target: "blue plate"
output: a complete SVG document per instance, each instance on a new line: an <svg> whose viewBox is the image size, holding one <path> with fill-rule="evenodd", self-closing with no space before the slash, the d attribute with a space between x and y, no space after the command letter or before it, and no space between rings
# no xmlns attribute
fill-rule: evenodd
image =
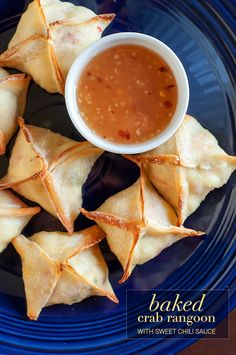
<svg viewBox="0 0 236 355"><path fill-rule="evenodd" d="M233 175L225 186L209 194L196 213L187 220L186 225L207 232L207 236L199 238L185 238L166 250L159 256L141 267L137 267L128 281L121 286L117 282L121 275L121 269L118 262L109 252L105 243L102 247L111 272L111 282L120 301L120 305L115 305L103 298L91 298L72 306L55 306L44 309L37 323L27 320L25 314L25 304L20 261L11 245L0 256L0 354L38 354L42 353L59 354L110 354L150 354L163 353L167 354L179 351L189 345L193 340L168 338L153 340L126 340L125 323L125 289L139 288L208 289L231 289L231 308L235 308L236 298L235 264L236 246L236 215L235 204L236 198L235 175ZM92 0L72 2L89 7L98 13L116 12L117 17L105 34L123 31L135 31L149 34L163 41L177 53L185 67L189 80L191 93L189 111L194 116L217 137L221 146L230 154L235 155L236 142L235 119L235 97L234 88L236 79L235 66L235 45L233 35L234 16L236 8L235 1L225 0L217 1L139 0ZM138 171L136 166L117 155L105 153L97 162L88 179L84 188L84 206L88 209L95 209L109 196L131 185L138 178ZM46 127L72 138L80 139L69 119L65 108L63 96L57 95L50 95L36 85L31 84L25 117L27 122ZM60 223L44 211L31 221L24 232L27 236L39 230L62 229ZM15 30L19 16L14 16L0 21L0 50L3 51ZM6 155L0 159L1 175L5 174L13 141L12 141ZM1 15L10 16L10 1L1 1ZM89 221L80 216L76 222L77 230L89 225ZM213 299L208 307L215 307L221 320L225 315L223 309L218 308ZM141 309L143 300L137 300L134 306ZM22 10L16 6L14 15ZM17 1L18 6L22 6L23 1Z"/></svg>

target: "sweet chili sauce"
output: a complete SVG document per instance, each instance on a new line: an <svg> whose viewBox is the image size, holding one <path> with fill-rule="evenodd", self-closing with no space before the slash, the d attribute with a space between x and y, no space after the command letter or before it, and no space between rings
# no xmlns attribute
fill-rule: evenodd
<svg viewBox="0 0 236 355"><path fill-rule="evenodd" d="M127 144L144 142L152 138L157 135L165 129L171 120L176 109L178 92L175 78L170 68L164 60L154 52L144 47L137 45L120 45L106 50L96 56L88 63L83 72L78 83L77 90L77 101L80 112L87 125L100 136L113 142Z"/></svg>

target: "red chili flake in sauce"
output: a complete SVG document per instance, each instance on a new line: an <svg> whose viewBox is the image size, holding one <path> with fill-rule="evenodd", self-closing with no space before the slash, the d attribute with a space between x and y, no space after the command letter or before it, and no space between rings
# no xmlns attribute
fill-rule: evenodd
<svg viewBox="0 0 236 355"><path fill-rule="evenodd" d="M129 140L130 138L130 134L128 130L123 130L119 129L118 132L118 133L121 138Z"/></svg>
<svg viewBox="0 0 236 355"><path fill-rule="evenodd" d="M172 108L172 104L169 100L165 100L164 105L168 110L171 106Z"/></svg>
<svg viewBox="0 0 236 355"><path fill-rule="evenodd" d="M101 32L102 32L102 28L99 26L97 26L98 31Z"/></svg>
<svg viewBox="0 0 236 355"><path fill-rule="evenodd" d="M89 71L87 71L87 76L91 76L93 74Z"/></svg>
<svg viewBox="0 0 236 355"><path fill-rule="evenodd" d="M168 71L166 67L162 66L161 68L160 66L158 70L163 73Z"/></svg>
<svg viewBox="0 0 236 355"><path fill-rule="evenodd" d="M96 78L99 83L102 83L103 81L104 80L100 77L102 76L97 76Z"/></svg>
<svg viewBox="0 0 236 355"><path fill-rule="evenodd" d="M166 86L167 91L168 90L171 89L175 87L175 84L170 84Z"/></svg>

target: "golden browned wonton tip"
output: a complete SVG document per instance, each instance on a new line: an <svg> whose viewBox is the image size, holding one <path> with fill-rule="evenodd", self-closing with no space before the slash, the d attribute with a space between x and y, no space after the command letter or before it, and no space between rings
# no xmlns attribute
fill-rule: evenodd
<svg viewBox="0 0 236 355"><path fill-rule="evenodd" d="M136 156L125 156L139 165L144 163L144 168L148 177L159 192L174 208L178 216L178 225L182 225L186 218L196 210L209 192L214 189L223 186L228 180L233 171L236 169L236 157L227 155L224 150L220 148L216 139L208 130L204 129L196 119L187 114L182 124L175 134L165 143L149 152Z"/></svg>
<svg viewBox="0 0 236 355"><path fill-rule="evenodd" d="M178 240L188 236L198 236L205 233L181 227L177 227L177 218L175 213L171 206L158 194L145 175L143 169L141 169L141 177L130 187L110 197L95 212L89 212L82 208L81 211L86 217L93 220L105 231L110 249L116 255L124 270L124 274L120 282L125 282L136 265L145 263L156 256L163 250Z"/></svg>
<svg viewBox="0 0 236 355"><path fill-rule="evenodd" d="M58 92L63 94L66 77L71 65L77 56L89 45L100 38L103 32L113 19L115 15L111 14L97 15L91 10L81 6L77 6L68 2L62 2L58 0L34 0L29 6L21 18L17 28L16 32L10 42L7 50L0 55L0 66L14 68L30 74L36 83L49 92L54 93Z"/></svg>
<svg viewBox="0 0 236 355"><path fill-rule="evenodd" d="M99 247L98 244L105 236L98 226L94 226L81 231L77 232L70 236L68 234L59 232L42 232L35 234L28 239L21 235L13 240L13 244L20 256L22 261L23 276L27 305L27 314L30 319L36 320L44 307L56 304L71 304L80 302L84 299L91 296L105 296L114 302L119 303L110 284L108 278L108 269Z"/></svg>
<svg viewBox="0 0 236 355"><path fill-rule="evenodd" d="M25 106L28 88L31 78L25 74L16 74L10 75L4 70L0 67L0 155L5 153L6 146L11 138L15 132L17 127L17 119L19 115L23 115L25 108Z"/></svg>
<svg viewBox="0 0 236 355"><path fill-rule="evenodd" d="M19 120L20 129L13 148L7 174L0 182L0 189L11 188L28 199L36 202L55 217L58 217L69 233L73 233L73 227L74 221L79 214L79 210L82 205L82 188L96 160L104 152L93 146L88 142L77 142L47 129L30 125L25 125L24 121L21 117Z"/></svg>
<svg viewBox="0 0 236 355"><path fill-rule="evenodd" d="M2 190L0 193L0 253L4 250L13 239L21 233L23 229L34 215L40 212L40 207L29 207L27 206L9 190Z"/></svg>

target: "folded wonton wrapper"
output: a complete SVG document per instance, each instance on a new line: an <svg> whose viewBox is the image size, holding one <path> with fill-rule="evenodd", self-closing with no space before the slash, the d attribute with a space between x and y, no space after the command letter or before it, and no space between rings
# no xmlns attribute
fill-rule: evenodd
<svg viewBox="0 0 236 355"><path fill-rule="evenodd" d="M0 252L2 252L15 237L20 235L20 234L31 218L40 211L40 207L29 207L27 206L9 190L0 191Z"/></svg>
<svg viewBox="0 0 236 355"><path fill-rule="evenodd" d="M96 211L91 212L81 209L82 213L87 217L93 220L105 231L110 249L117 257L124 269L124 274L120 282L125 282L136 265L145 263L156 256L163 250L178 240L185 237L202 235L204 233L181 227L176 227L177 219L175 212L171 207L156 191L141 169L141 176L135 184L128 188L110 197Z"/></svg>
<svg viewBox="0 0 236 355"><path fill-rule="evenodd" d="M13 244L22 259L23 277L27 303L27 315L31 319L36 321L43 307L61 303L70 304L77 303L88 297L95 295L100 296L105 296L117 303L119 303L108 280L108 269L99 247L97 244L104 238L104 233L96 226L94 226L79 232L75 233L71 236L60 232L42 232L35 234L28 239L21 235L13 240Z"/></svg>
<svg viewBox="0 0 236 355"><path fill-rule="evenodd" d="M175 134L165 143L151 151L137 156L129 156L128 158L134 162L143 164L148 177L159 192L174 208L178 216L178 225L182 225L186 218L196 210L209 192L214 189L223 186L227 181L232 173L236 168L236 157L230 156L220 148L216 139L208 130L204 129L196 119L187 114L182 124Z"/></svg>
<svg viewBox="0 0 236 355"><path fill-rule="evenodd" d="M0 185L0 189L11 187L14 190L28 199L36 202L55 217L58 217L69 233L73 233L73 224L79 213L79 210L82 205L82 187L86 180L97 158L101 155L103 151L93 146L88 142L77 142L46 129L39 127L24 124L24 119L19 119L20 130L13 148L7 174L1 181Z"/></svg>
<svg viewBox="0 0 236 355"><path fill-rule="evenodd" d="M57 0L34 0L28 7L26 11L22 16L19 23L15 34L9 44L8 50L3 53L0 57L0 66L11 67L29 73L38 84L43 88L52 93L60 92L64 93L65 80L69 69L76 57L89 45L100 38L104 30L110 23L114 17L114 14L96 15L93 11L81 6L76 6L70 3Z"/></svg>
<svg viewBox="0 0 236 355"><path fill-rule="evenodd" d="M9 75L8 72L0 68L0 155L5 153L6 146L11 138L15 132L17 127L17 118L24 113L26 99L28 88L30 81L30 77L24 74L17 74Z"/></svg>

